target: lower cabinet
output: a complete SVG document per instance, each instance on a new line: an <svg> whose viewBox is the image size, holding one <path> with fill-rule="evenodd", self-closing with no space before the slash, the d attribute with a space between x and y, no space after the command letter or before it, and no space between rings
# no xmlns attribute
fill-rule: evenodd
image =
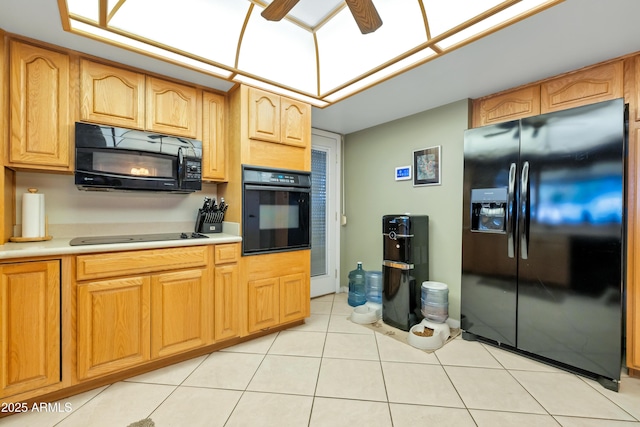
<svg viewBox="0 0 640 427"><path fill-rule="evenodd" d="M240 319L239 294L238 265L235 263L231 264L216 266L215 269L214 292L214 338L215 342L239 336L240 332L239 319Z"/></svg>
<svg viewBox="0 0 640 427"><path fill-rule="evenodd" d="M193 269L184 271L174 272L152 276L151 305L151 356L155 358L178 353L202 346L207 344L209 335L209 316L212 309L211 296L211 285L207 269Z"/></svg>
<svg viewBox="0 0 640 427"><path fill-rule="evenodd" d="M102 266L97 270L91 267L101 255L83 255L77 257L78 280L76 296L77 316L77 373L79 381L112 373L153 360L204 346L212 342L213 282L208 263L209 247L178 248L114 253L108 253L111 267ZM147 270L148 274L135 274L123 276L118 271ZM168 261L184 259L183 269ZM98 275L111 277L83 280ZM185 260L185 253L190 255Z"/></svg>
<svg viewBox="0 0 640 427"><path fill-rule="evenodd" d="M240 243L218 244L214 248L215 279L214 282L214 339L216 342L240 336L240 323L239 270L238 263L240 255Z"/></svg>
<svg viewBox="0 0 640 427"><path fill-rule="evenodd" d="M34 390L61 382L61 358L60 354L61 342L60 291L60 260L53 260L0 264L0 358L2 369L0 373L0 398Z"/></svg>
<svg viewBox="0 0 640 427"><path fill-rule="evenodd" d="M302 319L307 316L309 303L308 281L304 273L298 273L285 276L248 281L248 313L248 332L252 333L282 324Z"/></svg>
<svg viewBox="0 0 640 427"><path fill-rule="evenodd" d="M144 276L124 277L84 283L77 286L77 371L79 379L86 379L110 373L142 363L150 359L150 277Z"/></svg>

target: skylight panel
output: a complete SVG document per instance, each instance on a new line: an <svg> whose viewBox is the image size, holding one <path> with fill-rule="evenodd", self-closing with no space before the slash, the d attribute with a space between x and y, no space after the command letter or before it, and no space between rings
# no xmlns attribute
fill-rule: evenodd
<svg viewBox="0 0 640 427"><path fill-rule="evenodd" d="M221 0L164 0L126 0L109 23L112 27L176 49L209 59L217 63L231 67L235 65L237 43L250 3L248 2Z"/></svg>
<svg viewBox="0 0 640 427"><path fill-rule="evenodd" d="M256 6L253 11L244 33L240 49L237 67L239 71L258 76L286 87L291 87L308 94L317 94L317 75L315 47L312 33L297 25L285 20L275 22L266 20L259 15L263 9Z"/></svg>
<svg viewBox="0 0 640 427"><path fill-rule="evenodd" d="M320 93L325 93L344 84L409 51L415 47L427 41L424 23L418 2L407 0L380 0L375 3L379 13L383 20L383 25L376 32L365 35L361 34L348 8L344 9L325 25L317 31L318 47L320 62Z"/></svg>
<svg viewBox="0 0 640 427"><path fill-rule="evenodd" d="M163 59L176 64L187 66L193 69L226 79L230 78L232 73L226 70L204 62L200 61L145 43L123 36L71 19L70 22L72 30L85 35L90 35L102 40L108 40L113 44L123 48L141 52L147 54Z"/></svg>
<svg viewBox="0 0 640 427"><path fill-rule="evenodd" d="M314 99L313 105L324 106L326 102L336 102L476 39L562 2L556 0L374 0L384 25L372 33L361 34L349 8L344 5L344 0L300 0L285 19L277 22L268 21L259 15L272 0L106 0L107 16L100 16L101 0L68 0L59 2L62 17L69 18L70 31L219 77L272 88L279 93L290 93L296 99ZM437 38L435 44L426 37ZM493 9L501 11L490 14Z"/></svg>
<svg viewBox="0 0 640 427"><path fill-rule="evenodd" d="M70 13L80 16L95 22L99 21L99 1L75 0L67 0L68 8Z"/></svg>

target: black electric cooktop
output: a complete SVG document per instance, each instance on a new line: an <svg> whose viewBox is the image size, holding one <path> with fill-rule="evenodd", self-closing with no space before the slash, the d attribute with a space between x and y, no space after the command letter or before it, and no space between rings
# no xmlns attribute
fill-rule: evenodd
<svg viewBox="0 0 640 427"><path fill-rule="evenodd" d="M179 240L192 239L209 238L205 235L200 233L186 233L163 233L149 234L129 235L107 236L80 237L72 239L69 244L72 246L92 245L107 244L132 243L143 242L162 241Z"/></svg>

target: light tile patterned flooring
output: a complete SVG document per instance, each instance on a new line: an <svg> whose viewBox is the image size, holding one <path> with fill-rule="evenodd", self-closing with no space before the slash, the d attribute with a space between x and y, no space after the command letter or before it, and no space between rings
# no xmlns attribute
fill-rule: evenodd
<svg viewBox="0 0 640 427"><path fill-rule="evenodd" d="M157 427L175 426L278 427L300 426L327 427L352 426L382 427L427 426L491 426L640 427L640 380L623 376L619 393L608 391L595 382L480 343L455 339L434 353L426 353L347 320L351 310L346 301L346 293L312 299L311 315L306 324L66 399L73 409L70 413L32 412L0 419L0 426L125 427L135 421L150 417Z"/></svg>

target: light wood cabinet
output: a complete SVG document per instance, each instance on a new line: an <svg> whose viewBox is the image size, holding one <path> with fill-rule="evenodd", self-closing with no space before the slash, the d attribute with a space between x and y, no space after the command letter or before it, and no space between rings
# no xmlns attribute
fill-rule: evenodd
<svg viewBox="0 0 640 427"><path fill-rule="evenodd" d="M280 279L276 277L265 279L248 281L247 303L248 323L248 332L252 333L279 325L279 301Z"/></svg>
<svg viewBox="0 0 640 427"><path fill-rule="evenodd" d="M310 298L308 291L309 284L306 281L306 275L301 273L280 277L279 317L280 323L286 323L305 318L309 309Z"/></svg>
<svg viewBox="0 0 640 427"><path fill-rule="evenodd" d="M123 277L79 284L77 290L77 371L79 380L86 379L118 371L150 360L150 278L146 276Z"/></svg>
<svg viewBox="0 0 640 427"><path fill-rule="evenodd" d="M632 60L629 61L633 63L632 69L633 71L633 77L628 80L631 84L629 85L635 88L629 95L630 98L632 98L631 103L635 105L635 114L631 116L632 120L635 116L635 121L640 121L640 55L638 55Z"/></svg>
<svg viewBox="0 0 640 427"><path fill-rule="evenodd" d="M188 247L119 252L112 252L95 255L77 255L77 281L137 274L143 274L153 272L207 266L208 248L204 246L188 246Z"/></svg>
<svg viewBox="0 0 640 427"><path fill-rule="evenodd" d="M251 333L294 321L303 319L307 316L309 301L307 289L309 284L305 280L306 276L303 272L286 276L250 281L248 283L248 331Z"/></svg>
<svg viewBox="0 0 640 427"><path fill-rule="evenodd" d="M10 75L9 79L10 115L10 137L6 157L6 166L20 168L60 171L71 171L70 158L70 131L72 124L70 109L70 59L68 55L13 40L10 43Z"/></svg>
<svg viewBox="0 0 640 427"><path fill-rule="evenodd" d="M311 115L311 109L309 105L254 88L249 88L249 103L248 107L249 127L249 138L253 139L296 146L305 147L310 143Z"/></svg>
<svg viewBox="0 0 640 427"><path fill-rule="evenodd" d="M5 397L55 384L61 382L61 363L60 350L61 346L60 287L60 262L56 260L49 261L29 262L0 265L0 359L2 370L0 374L0 397Z"/></svg>
<svg viewBox="0 0 640 427"><path fill-rule="evenodd" d="M81 102L80 106L81 120L128 128L143 129L148 131L191 138L197 138L199 134L198 122L201 98L201 91L194 87L120 68L99 63L81 58L80 84L81 88Z"/></svg>
<svg viewBox="0 0 640 427"><path fill-rule="evenodd" d="M310 262L310 251L303 250L283 253L259 255L244 258L245 273L247 278L246 291L246 332L250 334L303 319L309 315L310 307L310 284L309 280Z"/></svg>
<svg viewBox="0 0 640 427"><path fill-rule="evenodd" d="M81 58L80 65L80 120L121 127L137 129L144 129L145 121L145 75L135 72L87 60Z"/></svg>
<svg viewBox="0 0 640 427"><path fill-rule="evenodd" d="M239 275L239 269L238 264L240 249L240 243L215 245L214 250L215 276L214 285L214 320L213 324L214 328L214 340L216 342L235 337L240 335Z"/></svg>
<svg viewBox="0 0 640 427"><path fill-rule="evenodd" d="M151 357L155 358L183 352L207 344L210 335L209 324L209 315L212 309L211 282L206 269L192 269L183 271L160 274L151 277Z"/></svg>
<svg viewBox="0 0 640 427"><path fill-rule="evenodd" d="M147 76L146 83L146 121L145 126L147 130L155 132L187 137L188 138L197 138L198 128L198 106L200 102L200 92L194 87L184 85L154 77Z"/></svg>
<svg viewBox="0 0 640 427"><path fill-rule="evenodd" d="M145 363L150 360L179 353L209 344L211 340L211 315L213 295L209 260L210 256L210 246L189 246L188 247L81 255L76 256L77 300L77 373L80 380L101 376Z"/></svg>
<svg viewBox="0 0 640 427"><path fill-rule="evenodd" d="M280 96L268 92L253 88L249 88L249 98L248 102L249 120L249 138L276 143L280 143Z"/></svg>
<svg viewBox="0 0 640 427"><path fill-rule="evenodd" d="M311 107L307 104L283 97L281 97L281 143L301 147L306 147L310 145L311 115Z"/></svg>
<svg viewBox="0 0 640 427"><path fill-rule="evenodd" d="M640 208L638 204L638 185L640 181L640 151L637 146L640 139L640 121L633 121L631 116L629 126L629 175L628 179L629 215L628 254L627 264L626 315L626 364L629 369L629 375L640 379L640 246L640 226L638 222L640 215ZM640 71L639 65L640 61L636 60L636 76ZM633 96L640 92L640 85L635 85L636 91ZM640 102L634 108L640 108ZM636 82L640 82L636 77ZM634 109L632 105L631 112Z"/></svg>
<svg viewBox="0 0 640 427"><path fill-rule="evenodd" d="M624 93L623 89L624 81L622 61L617 61L573 73L543 82L541 86L541 113L546 113L623 97Z"/></svg>
<svg viewBox="0 0 640 427"><path fill-rule="evenodd" d="M536 85L523 88L479 99L473 102L473 126L478 127L532 116L540 114L540 86Z"/></svg>
<svg viewBox="0 0 640 427"><path fill-rule="evenodd" d="M203 92L202 99L202 114L203 118L202 137L203 146L202 175L202 180L221 181L226 181L225 119L226 98L221 95L209 92Z"/></svg>

